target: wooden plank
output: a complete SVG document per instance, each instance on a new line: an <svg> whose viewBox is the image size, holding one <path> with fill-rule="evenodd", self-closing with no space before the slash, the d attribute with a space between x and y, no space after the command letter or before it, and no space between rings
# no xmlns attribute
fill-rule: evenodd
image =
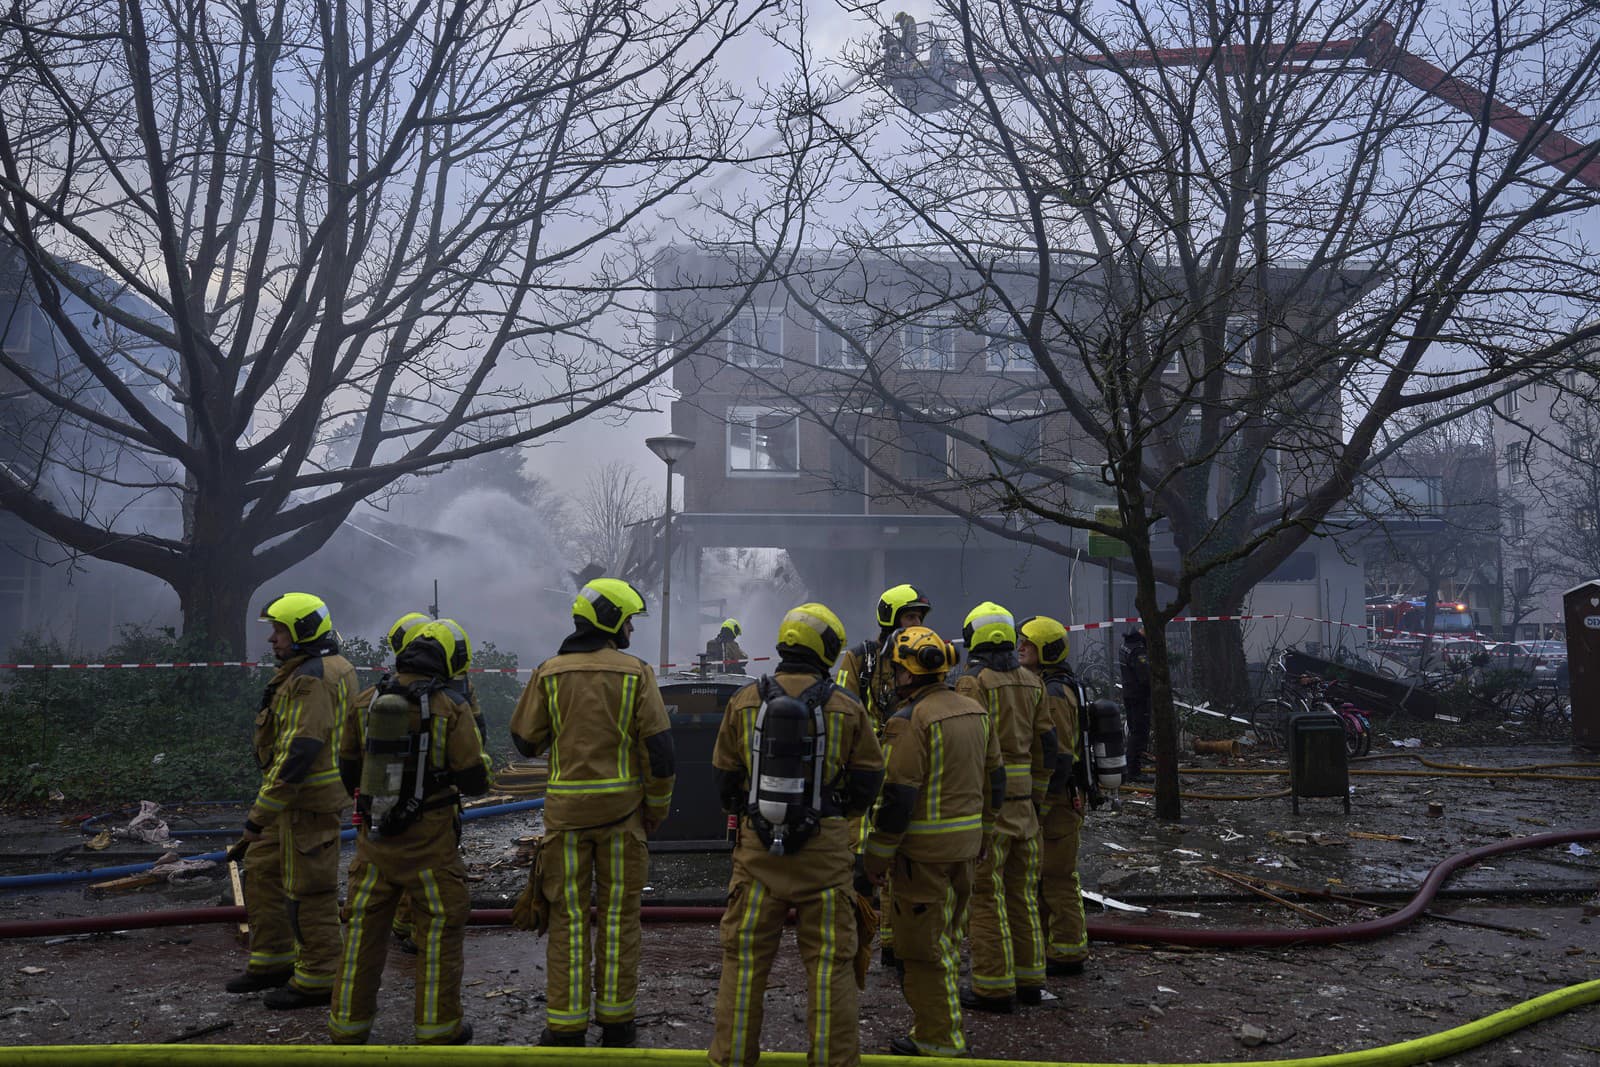
<svg viewBox="0 0 1600 1067"><path fill-rule="evenodd" d="M241 865L237 861L229 860L227 864L234 904L244 906L244 895L242 885ZM240 922L237 928L238 935L244 942L248 943L249 933L249 926L247 922Z"/></svg>
<svg viewBox="0 0 1600 1067"><path fill-rule="evenodd" d="M126 891L158 883L164 880L163 876L153 874L146 872L103 882L91 884L88 888L93 893L105 893Z"/></svg>

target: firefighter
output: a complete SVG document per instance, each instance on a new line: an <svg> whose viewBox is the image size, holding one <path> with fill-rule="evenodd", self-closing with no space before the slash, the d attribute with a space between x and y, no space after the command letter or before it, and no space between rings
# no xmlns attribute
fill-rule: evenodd
<svg viewBox="0 0 1600 1067"><path fill-rule="evenodd" d="M924 625L932 603L912 585L901 584L884 591L877 605L876 614L879 630L876 640L864 641L842 654L835 677L837 684L859 698L872 718L876 728L880 730L893 714L897 700L894 694L893 671L888 655L894 633L898 628Z"/></svg>
<svg viewBox="0 0 1600 1067"><path fill-rule="evenodd" d="M447 619L408 628L396 658L395 673L379 684L366 702L351 705L342 734L339 769L345 788L357 797L358 839L348 879L349 926L337 976L328 1025L333 1044L365 1044L373 1023L394 911L403 895L411 901L418 935L414 1015L415 1038L418 1045L467 1044L472 1038L472 1024L463 1017L461 998L463 940L470 907L466 873L459 854L461 796L486 793L489 783L480 734L463 680L471 662L471 643L464 629Z"/></svg>
<svg viewBox="0 0 1600 1067"><path fill-rule="evenodd" d="M242 836L245 898L251 937L248 969L225 983L228 992L243 993L266 989L265 1006L283 1010L329 1004L341 946L337 896L341 811L349 802L335 763L347 708L358 687L354 669L341 654L328 609L321 599L308 593L287 593L265 604L259 618L273 625L269 643L280 665L265 690L254 728L254 751L262 773L262 783L246 818Z"/></svg>
<svg viewBox="0 0 1600 1067"><path fill-rule="evenodd" d="M879 630L876 640L866 640L842 655L836 675L836 683L860 698L885 745L890 741L889 733L903 724L893 719L896 703L893 667L888 655L894 634L899 628L923 625L931 608L931 601L911 584L901 584L884 591L876 607ZM899 967L894 949L893 910L890 900L892 885L887 882L879 889L883 918L879 933L882 966ZM864 819L857 827L857 851L864 842L869 823Z"/></svg>
<svg viewBox="0 0 1600 1067"><path fill-rule="evenodd" d="M957 661L955 648L926 627L909 627L898 632L889 651L899 704L894 718L904 724L887 753L886 777L873 827L859 862L865 879L880 885L892 870L895 889L892 904L897 952L903 965L902 989L914 1016L911 1034L892 1038L889 1051L901 1055L958 1056L966 1050L957 992L960 961L960 923L971 895L976 862L989 847L995 815L1005 796L1005 778L999 744L982 705L949 689L944 678Z"/></svg>
<svg viewBox="0 0 1600 1067"><path fill-rule="evenodd" d="M1046 976L1064 976L1082 973L1089 953L1078 868L1085 796L1075 785L1077 764L1084 756L1079 750L1079 710L1083 705L1082 690L1066 659L1070 648L1067 630L1057 619L1035 615L1019 624L1018 657L1023 667L1040 674L1045 688L1045 700L1061 746L1041 813L1042 847L1039 908L1046 939Z"/></svg>
<svg viewBox="0 0 1600 1067"><path fill-rule="evenodd" d="M402 894L395 909L391 927L394 938L401 951L414 956L417 952L417 946L412 938L413 926L411 901L408 895ZM421 612L409 612L397 619L389 628L385 642L391 653L397 657L404 644L407 633L432 620L432 616ZM368 687L360 692L352 703L354 708L365 708L375 694L378 687L387 682L394 671L387 671L376 685Z"/></svg>
<svg viewBox="0 0 1600 1067"><path fill-rule="evenodd" d="M759 1060L764 992L789 909L796 912L797 939L808 977L808 1063L850 1067L860 1061L855 960L858 948L857 909L852 881L854 854L848 817L863 815L875 800L883 778L883 757L863 706L828 677L845 641L845 629L835 614L820 603L806 603L788 612L779 627L776 646L780 660L776 672L740 689L727 704L712 760L725 810L741 816L727 906L720 924L723 957L710 1062L721 1067L752 1067Z"/></svg>
<svg viewBox="0 0 1600 1067"><path fill-rule="evenodd" d="M635 1007L640 946L640 899L650 867L646 838L667 818L676 771L670 723L650 665L624 652L634 628L632 618L645 612L644 598L627 581L600 577L584 585L573 605L574 632L564 640L557 654L540 665L521 696L511 721L512 741L524 756L533 757L550 750L543 837L537 861L536 891L548 909L547 1022L540 1044L582 1047L590 1020L592 987L594 1016L601 1026L603 1047L633 1047L636 1042ZM599 903L598 929L591 954L589 927L591 889Z"/></svg>
<svg viewBox="0 0 1600 1067"><path fill-rule="evenodd" d="M1010 1013L1017 1003L1041 1004L1045 973L1044 938L1037 903L1041 847L1038 813L1057 760L1058 738L1044 702L1043 684L1017 660L1014 617L997 603L983 602L968 614L962 631L969 651L969 664L957 682L957 691L984 705L999 741L1007 779L1005 801L997 817L994 844L978 867L970 915L972 987L962 992L962 1003L976 1010Z"/></svg>
<svg viewBox="0 0 1600 1067"><path fill-rule="evenodd" d="M718 672L729 673L741 673L745 668L748 658L736 640L742 635L742 627L736 618L728 618L722 622L717 635L706 643L705 655L708 668Z"/></svg>
<svg viewBox="0 0 1600 1067"><path fill-rule="evenodd" d="M1143 627L1141 623L1124 635L1119 663L1128 728L1127 741L1127 773L1125 782L1148 782L1146 763L1148 754L1151 722L1151 687L1147 643Z"/></svg>
<svg viewBox="0 0 1600 1067"><path fill-rule="evenodd" d="M417 954L418 948L413 936L414 927L412 902L408 893L402 893L392 919L391 930L400 950L410 955ZM397 619L391 626L386 636L386 644L396 658L410 636L414 636L421 626L434 620L430 615L420 612L410 612ZM481 744L486 746L485 723L476 692L466 675L462 675L452 680L452 687L465 693L471 712L471 718L478 730ZM365 709L380 686L391 680L392 669L382 677L377 684L362 691L355 699L352 706ZM455 629L459 633L461 641L470 646L470 641L458 623L448 619L437 620ZM486 775L490 774L492 763L485 746L483 760Z"/></svg>

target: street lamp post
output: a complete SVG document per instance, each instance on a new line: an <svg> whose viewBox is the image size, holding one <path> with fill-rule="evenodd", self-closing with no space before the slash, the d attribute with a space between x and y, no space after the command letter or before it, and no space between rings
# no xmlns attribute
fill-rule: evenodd
<svg viewBox="0 0 1600 1067"><path fill-rule="evenodd" d="M661 629L659 662L664 670L669 660L672 542L672 467L696 446L693 440L676 433L647 438L645 443L655 455L665 463L667 469L663 539Z"/></svg>

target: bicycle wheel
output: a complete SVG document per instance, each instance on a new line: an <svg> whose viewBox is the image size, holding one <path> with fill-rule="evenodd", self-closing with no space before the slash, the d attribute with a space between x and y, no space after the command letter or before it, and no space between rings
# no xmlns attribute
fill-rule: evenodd
<svg viewBox="0 0 1600 1067"><path fill-rule="evenodd" d="M1281 748L1286 744L1289 717L1303 711L1303 707L1285 699L1270 697L1259 701L1251 708L1250 725L1258 740L1264 745Z"/></svg>
<svg viewBox="0 0 1600 1067"><path fill-rule="evenodd" d="M1373 741L1373 732L1370 718L1366 713L1359 711L1350 712L1358 722L1360 733L1360 749L1357 755L1364 756L1370 753Z"/></svg>
<svg viewBox="0 0 1600 1067"><path fill-rule="evenodd" d="M1342 726L1347 757L1353 758L1362 755L1370 744L1369 734L1364 728L1358 716L1342 708L1336 708L1329 703L1319 702L1313 710L1323 711L1333 716Z"/></svg>

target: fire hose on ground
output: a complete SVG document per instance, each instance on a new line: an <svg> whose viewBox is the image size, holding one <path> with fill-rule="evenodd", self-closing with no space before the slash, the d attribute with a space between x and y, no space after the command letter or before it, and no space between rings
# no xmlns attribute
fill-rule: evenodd
<svg viewBox="0 0 1600 1067"><path fill-rule="evenodd" d="M1575 843L1600 841L1600 828L1552 832L1493 843L1446 858L1431 869L1406 906L1382 918L1327 927L1279 929L1242 928L1228 929L1197 929L1091 921L1087 924L1090 940L1109 942L1153 943L1220 948L1266 947L1299 944L1327 944L1383 937L1409 924L1427 909L1445 881L1458 870L1502 853ZM41 936L52 936L177 925L239 922L245 919L243 907L215 907L55 919L23 920L0 923L0 939ZM714 922L720 920L724 909L714 906L644 906L640 912L645 922ZM474 909L468 922L473 925L510 925L511 909Z"/></svg>
<svg viewBox="0 0 1600 1067"><path fill-rule="evenodd" d="M93 869L0 877L0 890L48 886L126 876L150 870L158 860ZM466 809L462 814L463 822L505 814L542 808L544 804L543 797L499 805ZM225 849L184 857L188 860L222 861L228 854ZM341 842L355 839L356 831L352 826L341 831Z"/></svg>
<svg viewBox="0 0 1600 1067"><path fill-rule="evenodd" d="M132 1067L201 1064L218 1060L261 1064L287 1056L309 1067L417 1063L489 1065L572 1059L566 1049L391 1046L99 1045L15 1047L8 1054L8 1062L19 1067L56 1067L67 1064L117 1064ZM1491 844L1449 857L1431 869L1408 905L1383 918L1323 928L1203 930L1090 922L1088 935L1095 940L1232 948L1329 943L1375 938L1405 927L1425 910L1445 880L1461 868L1503 853L1600 839L1600 828L1542 834ZM1256 1067L1408 1067L1467 1050L1559 1013L1600 1001L1600 979L1568 986L1447 1031L1379 1048L1298 1059L1255 1061ZM0 924L0 938L6 938L203 922L233 922L242 917L243 908L210 908L82 919L24 921ZM595 1065L704 1063L704 1050L586 1049L582 1060ZM721 908L643 908L646 921L716 921ZM508 924L509 909L474 910L471 921L476 924ZM805 1062L804 1053L765 1053L763 1063L796 1067ZM913 1062L903 1057L870 1055L862 1058L867 1067ZM1026 1061L963 1060L969 1067L1016 1067ZM1058 1064L1062 1067L1109 1067L1113 1065ZM1180 1067L1221 1067L1190 1063Z"/></svg>

